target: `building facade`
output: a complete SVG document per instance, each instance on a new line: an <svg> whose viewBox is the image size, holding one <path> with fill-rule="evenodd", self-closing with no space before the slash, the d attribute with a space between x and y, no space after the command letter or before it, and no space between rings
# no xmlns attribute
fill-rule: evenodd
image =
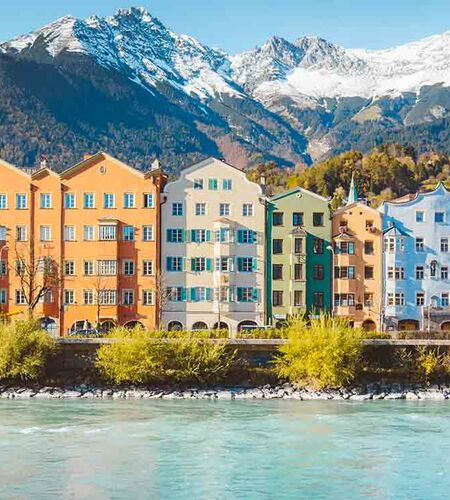
<svg viewBox="0 0 450 500"><path fill-rule="evenodd" d="M104 153L97 153L59 174L46 167L29 174L3 162L0 163L1 177L5 181L0 188L0 258L1 262L0 291L2 313L8 316L24 316L37 295L45 289L32 313L40 318L47 329L56 335L63 335L82 329L98 326L107 329L114 325L132 325L139 323L150 329L156 328L157 320L157 303L155 278L159 264L160 188L164 179L157 165L147 173L140 172ZM33 286L24 285L24 277L32 273ZM18 264L22 259L25 267L20 271ZM46 269L51 265L52 271Z"/></svg>
<svg viewBox="0 0 450 500"><path fill-rule="evenodd" d="M333 215L333 241L334 275L333 283L334 315L347 319L356 327L361 327L367 330L379 330L381 325L382 297L382 216L378 211L369 207L365 203L358 201L351 201L358 197L353 192L350 202L345 206L335 211Z"/></svg>
<svg viewBox="0 0 450 500"><path fill-rule="evenodd" d="M450 283L448 274L450 265L449 243L450 239L450 194L441 182L433 191L418 194L395 201L383 203L379 209L383 216L384 257L383 262L384 302L384 322L386 330L431 330L450 329L450 312L449 303Z"/></svg>
<svg viewBox="0 0 450 500"><path fill-rule="evenodd" d="M271 324L276 325L284 321L290 316L307 312L313 314L330 310L331 258L328 248L330 244L332 226L328 200L316 194L299 187L273 197L268 201L267 218L267 315Z"/></svg>
<svg viewBox="0 0 450 500"><path fill-rule="evenodd" d="M161 247L163 280L168 294L163 309L163 326L168 329L196 329L227 328L232 335L239 329L246 326L261 326L265 324L264 272L265 268L265 204L261 187L247 179L244 172L215 158L209 158L182 171L179 179L166 185L162 194L161 214L162 218L162 240Z"/></svg>

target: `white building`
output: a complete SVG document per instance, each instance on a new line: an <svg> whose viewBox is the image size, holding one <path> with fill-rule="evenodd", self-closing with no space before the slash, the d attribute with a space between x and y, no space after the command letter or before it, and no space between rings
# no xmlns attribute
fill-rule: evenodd
<svg viewBox="0 0 450 500"><path fill-rule="evenodd" d="M162 228L161 255L162 281L166 290L170 291L170 297L163 306L162 322L165 329L195 329L228 328L232 335L243 326L261 326L265 324L264 290L265 270L265 208L262 190L260 186L248 180L244 172L215 158L209 158L182 171L178 179L166 185L162 194L161 219Z"/></svg>
<svg viewBox="0 0 450 500"><path fill-rule="evenodd" d="M384 321L386 328L402 330L409 329L450 329L450 312L449 303L450 283L449 278L450 256L449 250L450 234L450 194L441 182L433 191L405 197L401 199L383 203L379 210L384 214L383 223L383 247Z"/></svg>

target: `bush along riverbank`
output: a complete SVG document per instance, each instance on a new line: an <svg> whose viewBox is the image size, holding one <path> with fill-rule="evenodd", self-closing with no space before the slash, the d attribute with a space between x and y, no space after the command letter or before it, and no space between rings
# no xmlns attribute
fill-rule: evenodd
<svg viewBox="0 0 450 500"><path fill-rule="evenodd" d="M270 399L277 398L302 400L315 399L358 400L389 399L447 399L450 392L450 353L437 347L368 348L364 343L367 333L350 327L344 321L323 316L309 321L299 318L293 320L279 333L286 341L261 361L261 356L249 361L245 352L230 344L221 332L148 332L140 329L130 330L119 327L109 333L110 342L97 345L87 353L61 356L62 349L33 322L18 322L13 325L0 325L0 398L74 398L255 399Z"/></svg>

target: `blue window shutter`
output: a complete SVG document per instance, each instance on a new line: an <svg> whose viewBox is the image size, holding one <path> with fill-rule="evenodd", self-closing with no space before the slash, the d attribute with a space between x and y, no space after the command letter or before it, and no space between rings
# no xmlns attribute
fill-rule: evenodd
<svg viewBox="0 0 450 500"><path fill-rule="evenodd" d="M182 301L186 301L187 299L187 290L186 288L182 288Z"/></svg>
<svg viewBox="0 0 450 500"><path fill-rule="evenodd" d="M211 258L207 258L206 261L206 270L208 271L212 271L212 260Z"/></svg>
<svg viewBox="0 0 450 500"><path fill-rule="evenodd" d="M209 242L211 241L211 232L212 231L208 230L206 232L206 241Z"/></svg>
<svg viewBox="0 0 450 500"><path fill-rule="evenodd" d="M191 259L191 271L193 271L194 273L195 269L195 258L191 258L190 261Z"/></svg>
<svg viewBox="0 0 450 500"><path fill-rule="evenodd" d="M191 291L190 298L191 296L191 301L195 302L196 300L197 295L196 293L196 289L194 286L192 289L191 287Z"/></svg>
<svg viewBox="0 0 450 500"><path fill-rule="evenodd" d="M190 241L192 242L196 242L196 233L194 229L193 228L190 232Z"/></svg>
<svg viewBox="0 0 450 500"><path fill-rule="evenodd" d="M253 288L252 293L252 301L254 302L258 302L259 296L258 290L257 288Z"/></svg>
<svg viewBox="0 0 450 500"><path fill-rule="evenodd" d="M207 288L206 291L206 299L207 301L211 301L212 299L212 288Z"/></svg>
<svg viewBox="0 0 450 500"><path fill-rule="evenodd" d="M239 229L237 233L238 241L238 243L242 243L243 241L243 230L241 229Z"/></svg>
<svg viewBox="0 0 450 500"><path fill-rule="evenodd" d="M237 269L240 273L242 270L242 266L243 258L241 257L237 257Z"/></svg>
<svg viewBox="0 0 450 500"><path fill-rule="evenodd" d="M167 229L167 242L172 242L172 233L171 229Z"/></svg>
<svg viewBox="0 0 450 500"><path fill-rule="evenodd" d="M241 287L237 287L237 300L238 302L242 302L243 296L243 291Z"/></svg>
<svg viewBox="0 0 450 500"><path fill-rule="evenodd" d="M258 268L258 261L256 257L254 257L253 260L252 264L252 268L253 272L257 272Z"/></svg>
<svg viewBox="0 0 450 500"><path fill-rule="evenodd" d="M167 257L167 263L166 267L168 271L172 271L172 259L171 257Z"/></svg>

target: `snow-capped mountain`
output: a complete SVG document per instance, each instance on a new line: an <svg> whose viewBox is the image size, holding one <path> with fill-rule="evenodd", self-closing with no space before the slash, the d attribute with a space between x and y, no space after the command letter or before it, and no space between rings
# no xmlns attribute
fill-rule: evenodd
<svg viewBox="0 0 450 500"><path fill-rule="evenodd" d="M428 125L433 123L432 142L450 111L450 31L395 48L375 51L347 49L318 37L302 37L291 42L275 36L256 49L235 55L205 45L190 36L174 33L143 8L120 9L112 17L62 18L34 32L0 44L0 116L13 120L13 124L0 121L0 153L13 160L31 164L39 153L53 154L52 138L41 138L42 124L36 126L37 138L26 137L26 122L44 120L60 131L65 145L63 156L67 162L83 148L102 148L134 157L139 166L147 155L158 155L175 164L189 162L207 154L216 154L242 166L268 159L287 165L310 161L340 150L353 147L368 148L378 141L396 139L416 141ZM440 149L450 149L450 144L444 144ZM20 132L25 136L17 142Z"/></svg>

